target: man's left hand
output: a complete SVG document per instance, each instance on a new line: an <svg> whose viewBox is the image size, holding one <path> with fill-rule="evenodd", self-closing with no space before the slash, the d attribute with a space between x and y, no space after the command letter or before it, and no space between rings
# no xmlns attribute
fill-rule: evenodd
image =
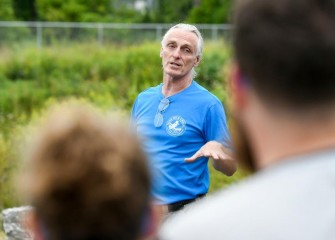
<svg viewBox="0 0 335 240"><path fill-rule="evenodd" d="M214 141L209 141L198 150L193 156L189 158L185 158L186 163L187 162L192 162L201 157L208 157L213 159L213 166L216 170L220 171L226 175L229 176L233 175L237 169L237 164L235 160L231 157L231 153L229 153L228 149L224 147L221 143Z"/></svg>

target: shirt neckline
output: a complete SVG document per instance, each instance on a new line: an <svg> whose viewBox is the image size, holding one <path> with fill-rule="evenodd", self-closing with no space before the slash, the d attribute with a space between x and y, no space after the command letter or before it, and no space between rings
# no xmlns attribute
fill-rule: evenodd
<svg viewBox="0 0 335 240"><path fill-rule="evenodd" d="M162 92L163 83L162 82L159 86L159 92L158 92L161 99L166 98L170 100L170 101L173 100L181 94L185 94L183 93L187 92L192 89L196 82L195 80L192 80L191 84L187 87L181 91L177 93L167 97L164 96Z"/></svg>

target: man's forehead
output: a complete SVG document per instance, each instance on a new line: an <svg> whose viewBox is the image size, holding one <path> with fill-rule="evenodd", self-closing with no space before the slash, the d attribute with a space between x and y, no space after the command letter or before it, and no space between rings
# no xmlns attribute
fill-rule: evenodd
<svg viewBox="0 0 335 240"><path fill-rule="evenodd" d="M193 46L196 46L198 38L196 34L192 32L182 29L177 28L169 31L166 37L166 42L181 42L181 43Z"/></svg>

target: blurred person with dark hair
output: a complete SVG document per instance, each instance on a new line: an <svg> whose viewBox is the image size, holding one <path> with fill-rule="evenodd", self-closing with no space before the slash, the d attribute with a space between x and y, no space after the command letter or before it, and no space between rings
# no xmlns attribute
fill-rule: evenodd
<svg viewBox="0 0 335 240"><path fill-rule="evenodd" d="M234 46L236 58L231 79L233 111L236 128L232 131L237 159L256 173L239 184L217 194L210 199L197 204L184 215L180 214L171 219L161 230L162 240L188 239L263 240L276 239L331 240L335 239L335 55L335 0L239 0L236 5Z"/></svg>
<svg viewBox="0 0 335 240"><path fill-rule="evenodd" d="M145 148L156 171L154 184L152 193L158 208L161 208L163 214L167 212L175 212L181 210L184 206L193 202L207 194L209 183L208 159L211 158L214 168L230 177L236 170L236 161L231 157L230 148L230 136L223 106L219 99L195 81L196 74L195 69L201 61L203 46L203 39L201 34L195 26L187 24L177 24L169 29L164 36L161 43L160 57L162 58L163 80L160 85L148 89L139 94L134 104L132 112L132 118L136 126L139 135L143 137Z"/></svg>
<svg viewBox="0 0 335 240"><path fill-rule="evenodd" d="M27 201L33 208L29 225L35 238L39 240L90 240L94 239L105 240L112 239L123 240L135 240L144 238L149 235L153 229L153 217L150 207L150 176L146 158L135 136L129 131L128 127L113 119L105 118L92 109L78 104L69 104L71 105L58 107L50 113L36 135L35 139L26 156L26 167L22 177L22 190Z"/></svg>

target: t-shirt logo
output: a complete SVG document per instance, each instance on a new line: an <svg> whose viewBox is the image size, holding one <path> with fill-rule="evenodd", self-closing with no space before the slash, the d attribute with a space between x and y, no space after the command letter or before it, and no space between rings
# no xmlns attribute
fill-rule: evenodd
<svg viewBox="0 0 335 240"><path fill-rule="evenodd" d="M182 135L185 131L186 127L186 121L181 117L177 115L169 118L166 124L166 130L169 135L174 136L178 136Z"/></svg>

